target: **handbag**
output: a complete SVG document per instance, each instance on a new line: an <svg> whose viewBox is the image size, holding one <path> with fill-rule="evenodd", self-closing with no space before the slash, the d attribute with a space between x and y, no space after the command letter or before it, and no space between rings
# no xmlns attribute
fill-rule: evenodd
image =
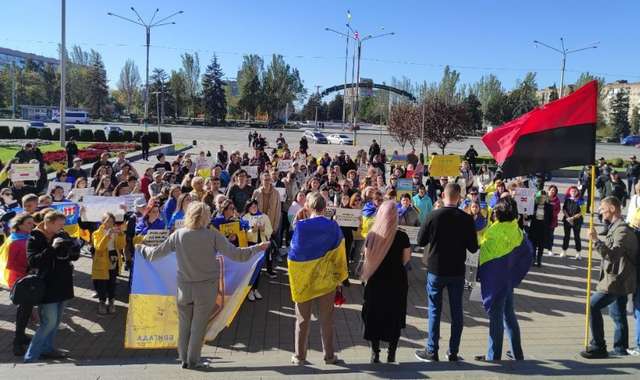
<svg viewBox="0 0 640 380"><path fill-rule="evenodd" d="M23 277L16 281L10 291L10 298L14 305L36 305L41 304L44 298L46 285L44 280L39 274L30 274Z"/></svg>

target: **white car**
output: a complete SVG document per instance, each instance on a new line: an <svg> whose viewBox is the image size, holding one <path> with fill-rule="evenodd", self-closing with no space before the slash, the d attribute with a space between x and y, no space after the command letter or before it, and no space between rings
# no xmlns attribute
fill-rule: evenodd
<svg viewBox="0 0 640 380"><path fill-rule="evenodd" d="M353 138L345 134L332 134L327 136L327 139L330 144L352 145L353 145Z"/></svg>

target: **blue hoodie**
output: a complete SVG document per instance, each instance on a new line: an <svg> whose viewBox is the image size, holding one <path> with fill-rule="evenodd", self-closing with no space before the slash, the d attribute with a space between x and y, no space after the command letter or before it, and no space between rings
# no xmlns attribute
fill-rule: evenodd
<svg viewBox="0 0 640 380"><path fill-rule="evenodd" d="M433 203L430 197L426 194L421 198L419 194L413 195L412 202L413 204L419 212L419 216L420 224L422 225L426 219L427 215L433 210Z"/></svg>

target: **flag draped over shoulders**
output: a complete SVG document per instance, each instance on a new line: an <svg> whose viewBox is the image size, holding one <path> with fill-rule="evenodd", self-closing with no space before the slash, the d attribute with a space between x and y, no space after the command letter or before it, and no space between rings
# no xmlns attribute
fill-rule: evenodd
<svg viewBox="0 0 640 380"><path fill-rule="evenodd" d="M24 258L26 262L26 241L31 235L27 234L12 232L0 247L0 285L9 288L11 288L17 279L26 273L20 273L13 268L12 267L12 261L20 261L15 257L11 257L11 246L15 243L20 243L25 245L24 250L25 254Z"/></svg>
<svg viewBox="0 0 640 380"><path fill-rule="evenodd" d="M508 222L496 222L485 230L480 249L478 276L480 280L483 305L486 311L490 311L494 301L509 289L517 287L527 274L533 262L534 252L532 245L520 229L516 220Z"/></svg>
<svg viewBox="0 0 640 380"><path fill-rule="evenodd" d="M323 216L297 221L288 257L289 278L292 300L297 303L305 302L335 290L338 285L348 277L344 237L337 223Z"/></svg>

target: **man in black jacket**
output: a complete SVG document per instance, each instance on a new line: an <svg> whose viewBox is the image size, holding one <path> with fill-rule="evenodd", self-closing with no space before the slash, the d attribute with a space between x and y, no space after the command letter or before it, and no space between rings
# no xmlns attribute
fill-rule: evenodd
<svg viewBox="0 0 640 380"><path fill-rule="evenodd" d="M380 147L376 140L374 138L369 149L369 158L370 160L374 158L373 157L381 153Z"/></svg>
<svg viewBox="0 0 640 380"><path fill-rule="evenodd" d="M150 141L147 133L144 133L141 137L140 143L141 141L142 158L143 160L148 161L150 145Z"/></svg>
<svg viewBox="0 0 640 380"><path fill-rule="evenodd" d="M459 348L463 326L463 317L462 302L465 274L466 251L475 252L479 249L473 218L457 207L460 201L460 186L454 183L450 183L445 186L443 194L444 207L433 211L427 217L418 234L418 246L426 247L423 262L427 268L428 321L428 338L426 350L417 350L415 355L418 360L429 362L438 361L438 344L440 336L440 322L444 289L446 288L448 294L451 318L451 335L447 357L449 361L457 361Z"/></svg>
<svg viewBox="0 0 640 380"><path fill-rule="evenodd" d="M73 162L74 158L78 155L79 151L74 139L72 137L66 144L65 148L67 156L67 163L68 163L67 167L70 168L73 166Z"/></svg>
<svg viewBox="0 0 640 380"><path fill-rule="evenodd" d="M628 164L626 173L627 175L627 187L629 195L633 195L636 184L640 175L640 162L638 162L635 155L630 157L630 163Z"/></svg>

